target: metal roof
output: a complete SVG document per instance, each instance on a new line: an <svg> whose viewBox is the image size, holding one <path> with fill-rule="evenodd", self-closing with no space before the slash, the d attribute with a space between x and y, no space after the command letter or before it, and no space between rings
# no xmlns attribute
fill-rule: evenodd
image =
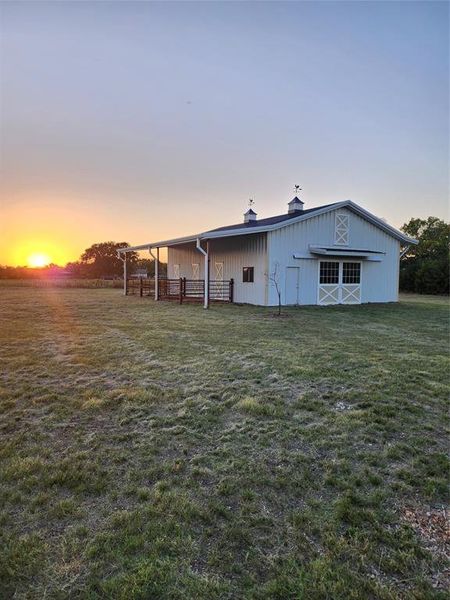
<svg viewBox="0 0 450 600"><path fill-rule="evenodd" d="M281 228L336 209L347 208L365 219L405 244L418 244L417 240L409 237L350 200L321 206L258 220L225 226L194 235L148 243L137 246L128 247L119 249L118 252L126 252L143 250L152 248L172 246L204 240L227 237L261 233Z"/></svg>
<svg viewBox="0 0 450 600"><path fill-rule="evenodd" d="M206 232L207 233L213 233L223 231L228 231L245 228L263 227L284 222L300 216L314 212L332 205L325 205L322 206L300 211L296 211L292 213L286 213L279 215L246 223L242 223L220 227Z"/></svg>

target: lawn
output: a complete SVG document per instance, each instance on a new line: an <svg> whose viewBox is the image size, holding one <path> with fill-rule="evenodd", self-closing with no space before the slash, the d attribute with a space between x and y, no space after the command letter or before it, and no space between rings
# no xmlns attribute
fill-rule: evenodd
<svg viewBox="0 0 450 600"><path fill-rule="evenodd" d="M213 306L206 312L199 306L156 303L147 298L123 297L118 289L0 288L0 482L0 598L210 599L355 599L446 598L445 508L447 499L447 401L449 392L448 305L445 298L409 296L396 305L288 308L280 319L269 309L244 306Z"/></svg>

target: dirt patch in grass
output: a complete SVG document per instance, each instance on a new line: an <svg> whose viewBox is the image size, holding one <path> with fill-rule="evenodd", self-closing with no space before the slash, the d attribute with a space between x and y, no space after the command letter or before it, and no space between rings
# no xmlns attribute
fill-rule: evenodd
<svg viewBox="0 0 450 600"><path fill-rule="evenodd" d="M422 507L414 506L404 507L402 514L402 518L404 522L411 526L420 539L424 547L431 552L442 565L442 570L435 572L432 576L434 588L450 589L450 516L447 507L434 508L429 506Z"/></svg>

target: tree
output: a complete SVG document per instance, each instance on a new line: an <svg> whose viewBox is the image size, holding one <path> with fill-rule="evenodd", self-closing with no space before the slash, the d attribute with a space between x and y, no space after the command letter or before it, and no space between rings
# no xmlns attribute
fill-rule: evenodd
<svg viewBox="0 0 450 600"><path fill-rule="evenodd" d="M278 315L281 315L281 309L282 305L281 300L281 295L280 274L280 270L279 263L275 261L272 272L266 273L266 277L269 283L275 288L278 300Z"/></svg>
<svg viewBox="0 0 450 600"><path fill-rule="evenodd" d="M106 276L122 276L123 272L123 261L117 257L117 250L120 248L129 247L129 243L123 242L115 243L117 242L106 242L94 244L83 252L80 259L81 270L89 276L96 278ZM137 262L139 255L135 252L127 252L127 262L130 267L134 266Z"/></svg>
<svg viewBox="0 0 450 600"><path fill-rule="evenodd" d="M88 278L91 276L90 273L91 265L88 263L83 263L80 261L76 261L72 262L68 262L65 267L66 270L72 278Z"/></svg>
<svg viewBox="0 0 450 600"><path fill-rule="evenodd" d="M417 239L419 243L415 246L411 246L401 260L400 271L400 289L425 294L449 294L449 251L450 225L437 217L429 217L426 219L412 218L409 222L403 225L402 230L408 235Z"/></svg>

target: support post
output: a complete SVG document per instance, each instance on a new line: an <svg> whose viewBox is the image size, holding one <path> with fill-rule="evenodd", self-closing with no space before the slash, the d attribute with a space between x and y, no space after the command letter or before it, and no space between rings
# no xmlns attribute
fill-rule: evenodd
<svg viewBox="0 0 450 600"><path fill-rule="evenodd" d="M230 279L229 288L229 299L230 303L233 303L234 295L234 279L232 278Z"/></svg>
<svg viewBox="0 0 450 600"><path fill-rule="evenodd" d="M183 296L183 280L180 276L179 283L179 303L182 304Z"/></svg>
<svg viewBox="0 0 450 600"><path fill-rule="evenodd" d="M143 295L143 281L142 277L138 278L140 279L140 297L144 296Z"/></svg>
<svg viewBox="0 0 450 600"><path fill-rule="evenodd" d="M124 281L123 290L123 294L126 296L128 292L127 271L127 261L126 254L125 252L123 257L121 253L117 253L118 256L123 263L123 277Z"/></svg>
<svg viewBox="0 0 450 600"><path fill-rule="evenodd" d="M156 254L155 273L155 300L159 300L159 252L159 248L158 246Z"/></svg>
<svg viewBox="0 0 450 600"><path fill-rule="evenodd" d="M159 300L159 247L157 247L156 252L156 256L152 253L152 249L150 248L149 247L149 252L155 263L155 275L154 273L155 284L154 288L155 298L154 296L155 301Z"/></svg>
<svg viewBox="0 0 450 600"><path fill-rule="evenodd" d="M207 241L206 246L207 246L206 250L205 261L205 301L204 308L208 308L209 306L210 292L210 283L209 278L210 280L209 266L210 268L209 259L209 241Z"/></svg>

